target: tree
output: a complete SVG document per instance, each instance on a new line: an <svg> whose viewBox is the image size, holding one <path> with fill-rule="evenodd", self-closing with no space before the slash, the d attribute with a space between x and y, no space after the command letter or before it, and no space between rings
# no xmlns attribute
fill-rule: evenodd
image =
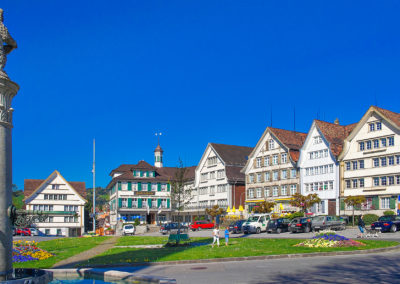
<svg viewBox="0 0 400 284"><path fill-rule="evenodd" d="M170 196L171 204L172 209L177 212L178 220L178 236L180 233L181 225L179 221L180 219L180 214L184 209L190 202L192 198L192 188L188 184L187 172L187 168L183 167L183 162L179 159L179 166L173 177L169 182L171 186ZM179 238L177 238L177 245L179 242Z"/></svg>
<svg viewBox="0 0 400 284"><path fill-rule="evenodd" d="M366 200L365 196L349 196L344 199L344 203L348 206L352 206L352 211L353 220L352 222L354 227L354 215L355 207L357 207L366 202Z"/></svg>
<svg viewBox="0 0 400 284"><path fill-rule="evenodd" d="M290 205L301 208L301 211L305 213L307 213L307 209L311 208L314 204L322 202L321 201L321 200L318 195L319 194L313 193L314 194L309 194L306 196L303 195L299 193L295 193L292 197L293 197L293 200L289 201Z"/></svg>
<svg viewBox="0 0 400 284"><path fill-rule="evenodd" d="M212 221L214 222L214 218L218 216L218 215L222 215L224 213L224 209L219 207L219 205L215 205L211 208L207 208L206 211L206 213L212 217Z"/></svg>
<svg viewBox="0 0 400 284"><path fill-rule="evenodd" d="M258 207L255 208L255 212L260 213L270 213L273 209L276 204L275 202L266 201L262 201L264 202L259 203Z"/></svg>

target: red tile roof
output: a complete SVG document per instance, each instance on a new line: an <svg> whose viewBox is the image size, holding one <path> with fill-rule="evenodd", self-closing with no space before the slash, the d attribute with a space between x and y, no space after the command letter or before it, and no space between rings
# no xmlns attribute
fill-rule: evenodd
<svg viewBox="0 0 400 284"><path fill-rule="evenodd" d="M331 151L335 157L338 157L341 152L343 148L343 144L346 137L347 137L357 124L357 123L352 124L348 125L341 125L327 122L319 120L315 120L315 124L322 133L326 140L330 143L330 147Z"/></svg>
<svg viewBox="0 0 400 284"><path fill-rule="evenodd" d="M390 120L399 127L400 127L400 113L396 113L382 108L376 106L372 106L372 108L378 112L379 112L385 116L386 118Z"/></svg>
<svg viewBox="0 0 400 284"><path fill-rule="evenodd" d="M291 159L295 162L297 162L299 158L299 151L303 144L307 136L307 134L305 133L281 129L270 127L268 127L268 128L274 136L275 135L278 140L284 145L288 148Z"/></svg>
<svg viewBox="0 0 400 284"><path fill-rule="evenodd" d="M24 182L24 194L25 198L29 197L34 191L38 189L38 187L46 180L44 179L25 179ZM85 182L68 182L82 198L86 199L86 189Z"/></svg>

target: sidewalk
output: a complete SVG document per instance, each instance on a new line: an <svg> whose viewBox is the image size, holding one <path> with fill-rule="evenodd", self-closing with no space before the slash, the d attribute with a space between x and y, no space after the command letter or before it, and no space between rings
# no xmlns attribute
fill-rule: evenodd
<svg viewBox="0 0 400 284"><path fill-rule="evenodd" d="M93 248L76 255L71 257L67 259L65 259L55 264L52 268L75 268L76 265L82 262L89 260L89 259L110 249L116 244L119 238L120 237L113 237Z"/></svg>

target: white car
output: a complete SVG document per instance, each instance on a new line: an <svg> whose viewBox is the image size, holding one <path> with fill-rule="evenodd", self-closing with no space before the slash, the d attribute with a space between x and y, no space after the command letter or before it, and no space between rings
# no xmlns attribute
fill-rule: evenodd
<svg viewBox="0 0 400 284"><path fill-rule="evenodd" d="M135 231L135 229L134 225L130 224L126 225L124 225L122 231L123 231L123 235L134 235Z"/></svg>
<svg viewBox="0 0 400 284"><path fill-rule="evenodd" d="M243 223L242 228L243 232L246 234L250 233L254 233L258 234L262 232L267 230L268 223L270 219L270 214L253 214L248 218L246 222Z"/></svg>
<svg viewBox="0 0 400 284"><path fill-rule="evenodd" d="M39 235L39 231L35 228L29 228L31 233L31 236L38 236Z"/></svg>

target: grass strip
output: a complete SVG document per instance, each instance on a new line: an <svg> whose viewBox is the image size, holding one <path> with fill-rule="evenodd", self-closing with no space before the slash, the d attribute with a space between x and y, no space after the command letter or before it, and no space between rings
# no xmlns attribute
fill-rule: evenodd
<svg viewBox="0 0 400 284"><path fill-rule="evenodd" d="M14 263L13 266L15 268L51 268L54 264L58 262L95 247L110 237L93 237L89 238L61 238L47 241L43 241L38 243L38 247L56 255L47 259L41 260L31 261L19 263Z"/></svg>
<svg viewBox="0 0 400 284"><path fill-rule="evenodd" d="M166 261L205 259L255 256L266 255L295 254L304 253L343 251L354 251L395 246L400 243L392 241L368 240L361 240L366 246L359 247L321 248L293 247L304 240L298 239L231 239L227 248L221 239L221 246L212 248L211 245L212 239L208 238L196 238L191 241L192 246L184 247L169 247L145 249L135 248L113 248L85 262L80 264L80 266L97 265L110 265L128 263L159 262ZM145 238L141 237L142 245ZM130 245L123 240L122 240L125 245Z"/></svg>
<svg viewBox="0 0 400 284"><path fill-rule="evenodd" d="M160 244L164 244L168 241L168 237L146 236L147 237L139 236L123 236L125 237L120 237L117 242L116 246L120 246L141 245L147 245Z"/></svg>

